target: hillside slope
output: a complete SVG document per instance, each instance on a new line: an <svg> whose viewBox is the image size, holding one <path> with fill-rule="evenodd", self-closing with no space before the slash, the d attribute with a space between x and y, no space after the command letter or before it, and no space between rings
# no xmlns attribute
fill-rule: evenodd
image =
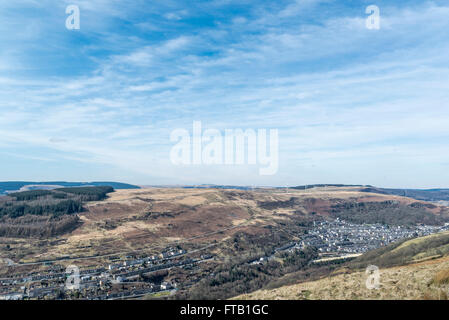
<svg viewBox="0 0 449 320"><path fill-rule="evenodd" d="M383 248L369 252L359 258L348 263L329 276L318 280L286 286L271 290L261 290L236 297L236 299L247 299L251 300L264 299L272 300L283 299L293 300L302 299L334 299L338 300L353 299L447 299L449 292L449 232L437 234L405 241ZM366 285L367 275L364 269L369 265L378 263L386 266L395 264L400 262L405 264L399 266L380 268L380 289L368 289ZM363 266L364 268L353 269Z"/></svg>
<svg viewBox="0 0 449 320"><path fill-rule="evenodd" d="M361 192L359 187L326 187L301 190L297 189L257 188L253 190L244 190L209 188L150 188L119 190L109 193L107 197L92 197L87 194L79 194L84 188L27 191L2 197L5 203L4 233L0 235L0 258L10 259L20 265L17 272L32 271L34 264L49 261L61 263L75 263L82 268L108 267L111 262L139 259L162 254L175 248L189 253L178 260L194 258L203 261L192 267L172 268L161 278L178 283L177 292L172 299L226 299L245 293L319 279L340 268L342 262L316 263L319 259L355 250L360 252L412 234L398 232L398 225L406 226L407 230L415 230L416 225L431 224L436 228L449 221L449 207L400 196ZM64 216L78 218L80 223L69 229L41 228L53 222L50 208L45 207L41 216L24 213L40 212L31 208L45 203L54 204L68 200L83 201L82 210L77 210ZM313 234L328 227L342 235L347 232L360 233L360 239L351 239L334 236L334 248L323 247ZM348 223L366 222L383 223L382 227L374 226L357 227ZM15 227L10 219L14 219L29 231L26 235ZM344 226L329 224L337 218L350 220ZM0 275L11 276L11 269L0 267ZM23 217L10 217L22 213L16 205L26 204ZM43 236L36 233L32 227L47 230ZM387 268L391 260L387 254ZM361 260L363 270L366 262ZM363 232L370 232L368 238ZM337 242L344 246L336 247Z"/></svg>

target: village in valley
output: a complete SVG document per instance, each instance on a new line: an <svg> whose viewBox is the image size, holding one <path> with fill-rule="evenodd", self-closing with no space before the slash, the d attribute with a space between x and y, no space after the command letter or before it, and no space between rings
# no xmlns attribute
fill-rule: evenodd
<svg viewBox="0 0 449 320"><path fill-rule="evenodd" d="M45 299L86 299L90 300L152 298L165 297L176 293L179 287L187 287L200 280L204 273L201 268L209 262L214 262L214 255L207 252L212 245L200 249L187 251L179 246L167 248L160 253L147 256L143 255L111 256L107 257L108 264L91 268L75 269L66 268L59 262L71 259L63 256L60 260L32 263L39 271L20 272L27 264L19 265L9 261L8 269L16 271L10 273L8 277L0 278L0 300ZM309 247L317 248L320 258L315 261L319 262L324 258L345 258L359 255L367 251L381 247L398 240L418 237L449 230L449 223L442 226L430 226L422 225L411 227L381 225L383 224L352 224L338 218L334 220L315 221L313 227L304 234L299 241L292 241L274 249L270 255L264 255L250 261L249 265L261 265L275 258L278 253L285 252L291 254ZM183 279L174 277L167 281L159 274L168 270L179 270L179 274L184 274Z"/></svg>

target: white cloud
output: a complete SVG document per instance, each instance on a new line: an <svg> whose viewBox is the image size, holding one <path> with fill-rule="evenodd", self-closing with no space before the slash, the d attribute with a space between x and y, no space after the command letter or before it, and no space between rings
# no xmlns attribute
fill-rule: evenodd
<svg viewBox="0 0 449 320"><path fill-rule="evenodd" d="M294 19L297 10L312 10L320 1L300 1L268 15L231 19L230 24L200 30L190 34L185 32L160 39L133 38L102 59L95 58L95 69L81 77L54 76L38 79L7 75L8 57L0 63L0 108L4 115L0 120L0 144L40 146L64 153L64 157L93 163L113 165L121 170L137 172L149 177L157 172L160 176L158 183L170 180L206 182L243 183L250 180L265 184L274 184L303 175L311 177L307 171L313 165L317 166L316 179L340 176L332 171L331 159L335 159L338 168L347 175L343 162L353 164L378 160L382 165L379 170L389 171L388 159L403 159L409 168L425 159L430 164L449 161L449 155L441 145L449 135L448 80L449 69L448 48L449 7L424 4L409 8L387 7L383 12L381 30L373 32L364 28L364 16L333 16L318 24L293 22L286 25L285 20ZM201 120L205 125L222 130L226 128L279 128L282 162L279 176L263 181L252 168L174 168L169 162L169 131L178 128L190 129L193 120ZM88 11L114 15L127 20L127 12L118 12L119 5L106 9L107 2L81 3ZM368 183L377 177L375 172L366 171L359 182ZM432 178L419 176L414 183L430 183ZM434 183L448 176L442 173Z"/></svg>

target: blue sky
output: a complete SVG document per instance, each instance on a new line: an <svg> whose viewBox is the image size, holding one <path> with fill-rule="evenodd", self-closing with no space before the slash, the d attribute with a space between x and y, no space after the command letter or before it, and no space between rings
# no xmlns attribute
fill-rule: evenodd
<svg viewBox="0 0 449 320"><path fill-rule="evenodd" d="M357 183L391 187L449 187L449 1L343 1L321 0L271 1L220 0L212 1L18 0L0 2L0 180L116 180L140 184L192 184L205 183L255 185L296 185L312 183ZM224 130L230 128L276 128L279 132L279 171L273 176L259 176L257 166L174 166L170 161L170 132L178 128L191 129L193 120L201 120L203 127ZM72 4L80 6L81 30L67 30L65 7ZM366 7L373 4L380 8L381 23L379 31L365 28Z"/></svg>

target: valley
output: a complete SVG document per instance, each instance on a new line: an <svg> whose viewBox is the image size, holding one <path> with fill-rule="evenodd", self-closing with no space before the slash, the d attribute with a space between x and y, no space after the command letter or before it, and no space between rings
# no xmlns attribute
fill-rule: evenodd
<svg viewBox="0 0 449 320"><path fill-rule="evenodd" d="M105 197L80 199L83 208L67 215L77 219L77 225L50 237L37 232L24 234L11 233L0 236L0 297L7 299L226 299L262 289L272 289L325 277L339 270L344 264L354 263L377 248L386 248L405 239L443 233L448 229L449 208L438 204L396 195L365 192L363 186L320 186L311 188L274 188L230 189L214 187L194 188L152 188L107 190ZM66 269L74 265L79 273L79 289L67 290L67 280L73 275ZM35 193L36 199L22 200L42 204L44 199L56 196L47 192ZM7 202L20 201L12 193L0 200ZM20 225L22 218L30 219L30 213L14 218L13 222ZM75 187L69 197L77 196ZM370 261L365 261L359 268L366 267ZM446 253L445 248L438 256L443 257ZM53 193L65 192L54 189Z"/></svg>

